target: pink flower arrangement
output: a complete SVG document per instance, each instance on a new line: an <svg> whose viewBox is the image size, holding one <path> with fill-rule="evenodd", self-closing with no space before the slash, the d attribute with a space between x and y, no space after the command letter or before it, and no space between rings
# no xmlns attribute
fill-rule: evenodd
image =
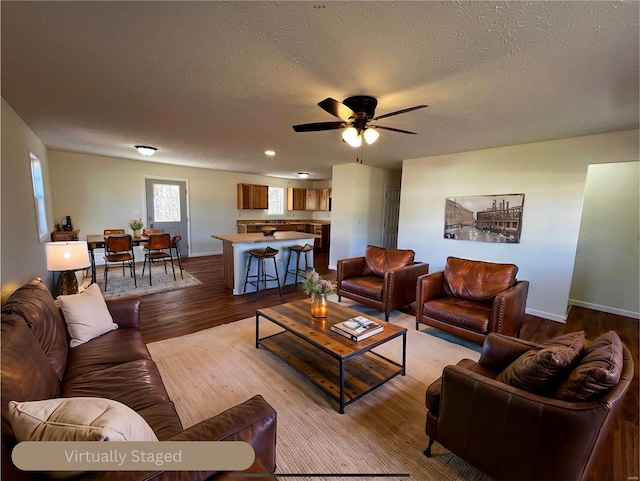
<svg viewBox="0 0 640 481"><path fill-rule="evenodd" d="M333 292L335 288L331 281L320 278L320 275L314 270L307 272L303 287L305 294L309 295L320 294L328 294Z"/></svg>

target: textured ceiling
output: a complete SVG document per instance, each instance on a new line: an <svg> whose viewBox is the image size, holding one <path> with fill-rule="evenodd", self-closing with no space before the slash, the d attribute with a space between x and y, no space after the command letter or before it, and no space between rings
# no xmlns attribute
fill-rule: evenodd
<svg viewBox="0 0 640 481"><path fill-rule="evenodd" d="M355 162L358 156L367 165L399 169L403 159L638 128L639 50L639 2L428 2L305 2L1 2L2 95L49 148L143 160L131 147L137 143L159 147L152 161L291 178L299 171L311 172L311 179L329 179L332 165ZM378 124L418 132L414 136L382 130L379 141L358 151L341 141L340 131L294 133L293 124L338 120L316 105L327 96L340 100L360 93L378 98L377 115L424 103L428 108L380 120ZM273 159L262 154L268 148L278 152Z"/></svg>

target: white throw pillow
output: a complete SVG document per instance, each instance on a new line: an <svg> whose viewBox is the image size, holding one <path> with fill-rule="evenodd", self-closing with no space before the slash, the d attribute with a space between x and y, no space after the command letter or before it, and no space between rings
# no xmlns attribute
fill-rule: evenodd
<svg viewBox="0 0 640 481"><path fill-rule="evenodd" d="M59 398L39 401L23 402L9 401L9 419L17 441L158 441L157 437L151 428L141 416L126 405L110 399L83 397Z"/></svg>
<svg viewBox="0 0 640 481"><path fill-rule="evenodd" d="M57 298L61 306L71 339L70 343L70 347L76 347L86 342L110 331L117 329L118 325L114 323L98 284L92 284L82 292L78 294L68 295L62 295Z"/></svg>

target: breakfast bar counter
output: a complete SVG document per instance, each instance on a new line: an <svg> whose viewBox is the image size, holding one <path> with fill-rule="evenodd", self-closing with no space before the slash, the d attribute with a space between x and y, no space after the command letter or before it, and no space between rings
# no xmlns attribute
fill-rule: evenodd
<svg viewBox="0 0 640 481"><path fill-rule="evenodd" d="M231 234L215 234L210 236L223 242L223 266L225 286L233 290L233 295L239 295L243 293L249 251L262 248L271 247L280 251L276 256L276 263L280 280L283 285L287 268L286 264L289 256L289 251L292 246L297 245L303 246L307 244L314 245L315 240L319 235L309 233L292 231L277 231L272 235L265 236L261 233ZM274 275L272 263L267 262L267 273ZM309 267L313 267L313 251L309 251ZM248 284L246 292L255 292L255 286ZM294 284L293 275L288 275L287 284ZM294 269L295 255L291 262L290 270ZM255 274L255 266L252 266L251 274ZM275 282L268 285L275 287ZM301 266L305 261L301 259Z"/></svg>

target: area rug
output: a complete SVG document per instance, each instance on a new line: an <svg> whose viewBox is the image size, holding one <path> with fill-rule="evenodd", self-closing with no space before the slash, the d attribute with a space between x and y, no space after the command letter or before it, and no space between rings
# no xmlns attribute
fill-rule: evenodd
<svg viewBox="0 0 640 481"><path fill-rule="evenodd" d="M423 328L421 324L421 330L427 334L443 339L449 342L461 345L466 347L477 352L482 352L482 346L478 344L463 338L454 335L442 330L435 328L429 327Z"/></svg>
<svg viewBox="0 0 640 481"><path fill-rule="evenodd" d="M107 288L106 292L104 288L104 266L96 266L96 281L102 291L104 298L112 297L129 294L146 295L186 288L203 284L203 283L183 269L183 279L180 274L179 268L176 264L176 279L174 282L172 270L169 264L165 275L164 269L161 265L153 267L152 278L153 285L149 285L148 265L145 269L145 276L142 277L143 262L135 263L135 268L137 280L137 288L134 283L134 279L130 276L129 269L125 267L125 272L124 276L121 266L110 266Z"/></svg>
<svg viewBox="0 0 640 481"><path fill-rule="evenodd" d="M429 384L439 377L445 365L454 364L464 358L478 360L478 353L415 330L413 316L399 314L393 323L407 328L407 376L398 376L346 407L344 414L339 414L337 403L312 383L269 351L255 348L255 318L250 318L185 336L152 343L148 346L184 426L189 427L260 393L278 412L277 472L285 474L307 474L296 478L305 480L332 479L350 474L408 474L413 481L491 481L487 477L436 443L433 448L433 458L426 458L422 453L428 441L425 431L425 393ZM375 349L382 354L398 360L401 353L401 340L397 339ZM269 333L266 320L261 326L261 335ZM357 479L369 479L374 476L364 476Z"/></svg>

